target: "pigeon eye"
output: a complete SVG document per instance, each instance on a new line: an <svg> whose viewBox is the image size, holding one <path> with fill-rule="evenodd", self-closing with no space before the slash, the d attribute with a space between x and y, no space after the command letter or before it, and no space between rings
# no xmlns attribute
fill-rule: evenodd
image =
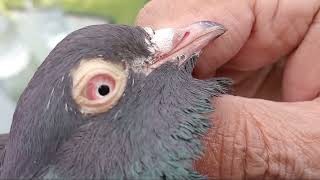
<svg viewBox="0 0 320 180"><path fill-rule="evenodd" d="M100 74L102 75L97 75L88 81L86 88L85 96L90 100L95 100L104 98L110 94L112 94L113 89L114 91L115 83L116 83L114 79L106 74Z"/></svg>
<svg viewBox="0 0 320 180"><path fill-rule="evenodd" d="M108 61L100 59L93 59L89 60L83 60L78 67L71 72L73 80L73 88L72 90L73 98L79 107L81 112L87 114L93 114L105 112L114 106L122 96L127 82L128 72L123 65L117 64L112 63Z"/></svg>

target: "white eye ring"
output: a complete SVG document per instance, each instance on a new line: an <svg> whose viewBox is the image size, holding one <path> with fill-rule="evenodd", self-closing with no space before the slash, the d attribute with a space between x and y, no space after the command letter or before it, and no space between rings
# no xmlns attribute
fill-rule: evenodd
<svg viewBox="0 0 320 180"><path fill-rule="evenodd" d="M82 60L77 68L71 71L71 76L73 80L72 94L73 98L78 106L80 111L85 114L95 114L99 113L106 112L114 106L122 96L125 89L128 76L128 70L124 69L123 65L117 64L101 59L90 59L88 60ZM93 78L100 75L104 75L108 76L114 80L114 86L112 90L108 95L96 99L92 99L88 98L85 92L87 86L89 81Z"/></svg>

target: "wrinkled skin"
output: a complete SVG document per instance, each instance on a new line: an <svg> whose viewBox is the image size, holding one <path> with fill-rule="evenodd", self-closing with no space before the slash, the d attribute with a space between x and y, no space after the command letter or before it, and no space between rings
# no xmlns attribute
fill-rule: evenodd
<svg viewBox="0 0 320 180"><path fill-rule="evenodd" d="M234 96L229 95L221 98L214 104L217 110L213 117L215 126L205 139L206 149L204 157L195 163L195 168L212 178L239 179L245 178L288 179L316 179L320 177L320 100L319 96L320 88L320 64L319 60L320 54L319 40L320 36L319 26L320 18L320 0L302 1L296 0L157 0L151 0L140 12L137 19L137 25L151 26L156 28L169 26L178 27L198 20L210 20L223 23L229 31L219 39L208 45L204 51L194 73L198 78L205 78L215 76L226 76L235 79Z"/></svg>

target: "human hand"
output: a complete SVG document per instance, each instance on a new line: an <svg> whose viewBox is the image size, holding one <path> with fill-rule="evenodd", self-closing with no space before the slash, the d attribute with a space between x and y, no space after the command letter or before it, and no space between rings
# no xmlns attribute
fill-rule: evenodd
<svg viewBox="0 0 320 180"><path fill-rule="evenodd" d="M197 21L208 20L222 23L228 29L227 33L207 46L203 53L195 70L195 76L202 78L214 76L225 76L230 77L235 81L234 91L236 96L225 96L215 101L214 126L205 139L206 149L204 157L195 163L196 168L202 173L214 178L257 178L308 179L320 177L320 101L318 97L320 90L320 64L317 59L320 54L319 41L320 37L319 18L320 1L314 0L305 1L295 0L196 0L152 0L141 11L137 19L137 24L156 28L163 27L177 27Z"/></svg>

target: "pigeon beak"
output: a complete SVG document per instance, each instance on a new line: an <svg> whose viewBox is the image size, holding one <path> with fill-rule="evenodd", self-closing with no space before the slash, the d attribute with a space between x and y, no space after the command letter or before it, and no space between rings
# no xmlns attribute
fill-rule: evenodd
<svg viewBox="0 0 320 180"><path fill-rule="evenodd" d="M149 63L149 68L154 69L169 61L174 61L179 58L179 66L186 60L194 54L199 52L211 41L217 38L226 32L226 30L223 25L214 22L208 21L201 21L192 24L188 26L181 28L169 28L159 29L154 31L151 29L145 28L146 31L150 36L152 46L154 49L154 57Z"/></svg>

